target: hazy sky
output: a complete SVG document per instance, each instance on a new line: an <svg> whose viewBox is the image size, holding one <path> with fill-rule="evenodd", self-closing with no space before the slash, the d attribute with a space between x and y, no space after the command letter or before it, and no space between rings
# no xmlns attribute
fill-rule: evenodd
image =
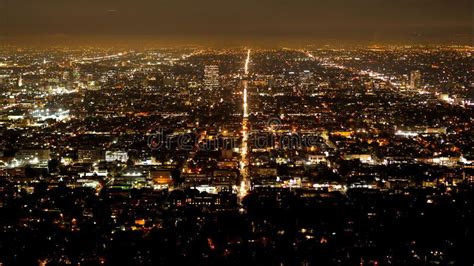
<svg viewBox="0 0 474 266"><path fill-rule="evenodd" d="M224 0L0 0L0 33L5 38L11 38L15 36L37 36L60 35L71 37L94 35L105 36L120 36L124 38L131 36L149 36L161 38L187 37L209 39L230 38L255 39L301 39L314 40L395 41L421 42L426 41L453 43L459 42L470 43L472 38L472 0L238 0L234 1Z"/></svg>

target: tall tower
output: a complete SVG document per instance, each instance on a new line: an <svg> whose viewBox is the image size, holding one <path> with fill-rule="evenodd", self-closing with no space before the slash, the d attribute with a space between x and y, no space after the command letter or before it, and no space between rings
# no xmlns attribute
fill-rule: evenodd
<svg viewBox="0 0 474 266"><path fill-rule="evenodd" d="M217 65L206 65L204 69L204 84L206 89L215 89L219 88L220 85L219 80L219 69Z"/></svg>
<svg viewBox="0 0 474 266"><path fill-rule="evenodd" d="M23 81L21 73L18 79L18 87L22 87L23 85Z"/></svg>
<svg viewBox="0 0 474 266"><path fill-rule="evenodd" d="M415 70L410 72L410 88L412 89L416 89L421 87L421 74L419 70Z"/></svg>

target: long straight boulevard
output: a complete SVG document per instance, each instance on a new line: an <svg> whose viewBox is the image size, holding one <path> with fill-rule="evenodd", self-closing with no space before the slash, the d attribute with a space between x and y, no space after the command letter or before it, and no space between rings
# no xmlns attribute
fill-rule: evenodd
<svg viewBox="0 0 474 266"><path fill-rule="evenodd" d="M245 60L244 69L244 74L242 82L243 91L242 95L243 99L243 105L242 128L242 141L240 149L240 154L241 158L240 163L240 169L241 179L238 196L240 203L247 194L251 187L251 184L249 174L249 169L248 146L249 131L248 110L248 92L247 94L248 86L248 78L249 72L250 54L251 52L249 48L247 51L247 56Z"/></svg>

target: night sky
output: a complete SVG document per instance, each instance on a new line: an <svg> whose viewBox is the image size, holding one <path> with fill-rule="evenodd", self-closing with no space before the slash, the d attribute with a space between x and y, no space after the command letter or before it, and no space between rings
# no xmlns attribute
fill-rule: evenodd
<svg viewBox="0 0 474 266"><path fill-rule="evenodd" d="M245 39L284 39L327 40L383 42L415 42L470 43L472 36L472 0L466 0L240 0L236 1L216 0L50 0L0 0L0 25L3 38L58 35L73 38L80 36L112 36L131 37L144 36L160 38L187 37L198 39L240 38Z"/></svg>

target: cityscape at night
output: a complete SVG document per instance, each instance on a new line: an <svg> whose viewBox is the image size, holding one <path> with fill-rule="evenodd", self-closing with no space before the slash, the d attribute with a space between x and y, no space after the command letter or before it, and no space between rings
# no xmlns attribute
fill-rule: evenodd
<svg viewBox="0 0 474 266"><path fill-rule="evenodd" d="M368 0L326 3L303 2L301 7L286 6L281 0L275 0L273 17L263 3L220 4L212 0L201 8L187 0L180 4L143 0L132 3L125 1L80 1L84 6L45 0L42 6L32 0L13 2L0 0L0 91L0 266L21 265L248 265L473 265L474 181L474 80L471 1L434 0L430 8L414 1L402 0L397 4ZM360 4L364 14L374 11L374 15L365 19L350 11ZM338 9L326 30L320 26ZM159 19L153 20L152 9L160 7ZM446 15L436 23L429 14L442 14ZM396 13L410 6L405 15Z"/></svg>

